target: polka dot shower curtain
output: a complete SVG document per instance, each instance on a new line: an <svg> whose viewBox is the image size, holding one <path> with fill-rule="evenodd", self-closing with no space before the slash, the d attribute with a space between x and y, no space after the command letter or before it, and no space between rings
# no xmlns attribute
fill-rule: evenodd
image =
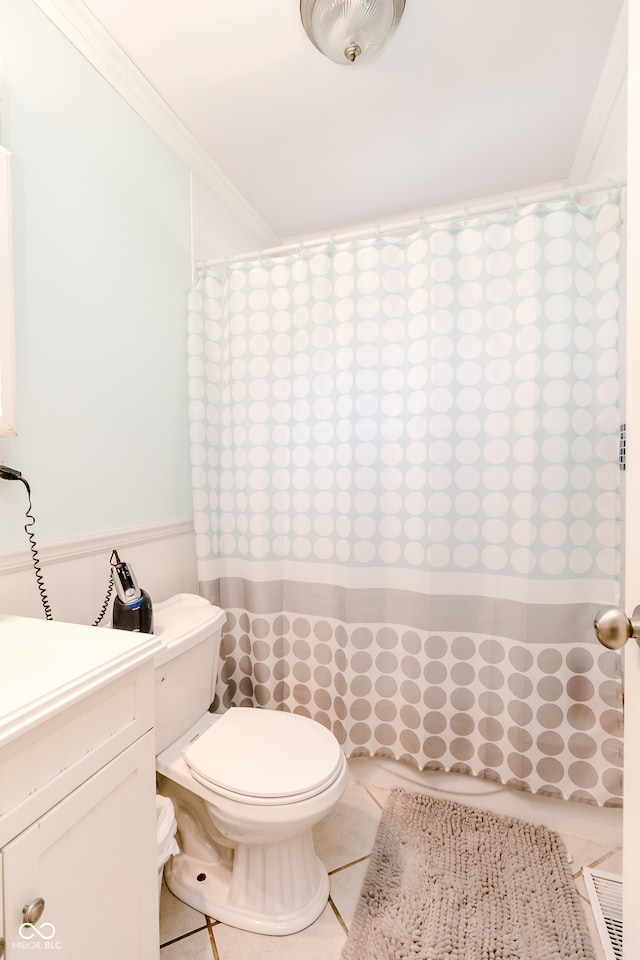
<svg viewBox="0 0 640 960"><path fill-rule="evenodd" d="M598 646L591 624L598 607L619 602L620 524L618 302L620 211L617 195L582 207L570 199L454 222L427 225L410 237L383 236L306 247L297 253L202 269L189 300L190 405L195 523L201 593L228 612L216 703L282 709L310 716L334 731L348 756L388 756L425 768L469 773L534 792L600 804L621 803L621 657Z"/></svg>

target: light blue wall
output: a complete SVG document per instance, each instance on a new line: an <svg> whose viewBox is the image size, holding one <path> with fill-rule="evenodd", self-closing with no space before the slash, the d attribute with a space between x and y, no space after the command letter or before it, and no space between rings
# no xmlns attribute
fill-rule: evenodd
<svg viewBox="0 0 640 960"><path fill-rule="evenodd" d="M2 0L7 23L0 24L0 48L4 70L0 142L12 152L17 371L17 438L0 439L0 461L19 469L31 484L37 537L42 541L187 516L191 511L187 412L185 306L190 277L189 175L186 167L30 0ZM0 481L0 546L24 542L25 491L21 484Z"/></svg>

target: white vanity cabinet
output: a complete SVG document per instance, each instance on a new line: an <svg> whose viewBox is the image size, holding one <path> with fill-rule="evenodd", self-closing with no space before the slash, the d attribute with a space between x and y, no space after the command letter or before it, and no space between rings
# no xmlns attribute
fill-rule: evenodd
<svg viewBox="0 0 640 960"><path fill-rule="evenodd" d="M0 933L7 958L50 955L65 960L158 960L157 844L153 715L153 654L158 647L156 639L133 634L123 638L120 631L95 631L88 640L106 645L101 655L93 649L88 663L85 650L54 651L56 660L69 662L77 676L64 682L58 669L48 672L62 683L49 690L41 677L39 695L3 718L0 695ZM0 616L0 675L3 667L3 620Z"/></svg>

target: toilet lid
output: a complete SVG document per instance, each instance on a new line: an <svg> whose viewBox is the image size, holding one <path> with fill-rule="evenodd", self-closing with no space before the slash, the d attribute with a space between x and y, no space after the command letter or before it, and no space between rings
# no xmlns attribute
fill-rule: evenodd
<svg viewBox="0 0 640 960"><path fill-rule="evenodd" d="M285 798L305 799L316 795L336 778L344 761L342 750L333 734L319 723L300 715L256 708L232 708L182 752L196 780L224 794L266 799Z"/></svg>

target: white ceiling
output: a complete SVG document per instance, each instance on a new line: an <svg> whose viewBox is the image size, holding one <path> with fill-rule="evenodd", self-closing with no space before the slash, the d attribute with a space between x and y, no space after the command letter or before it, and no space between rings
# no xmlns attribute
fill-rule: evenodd
<svg viewBox="0 0 640 960"><path fill-rule="evenodd" d="M333 64L313 47L301 28L298 0L84 0L84 4L134 63L221 170L280 238L326 232L348 225L379 220L566 179L570 173L623 0L407 0L404 17L394 38L378 60L355 68Z"/></svg>

